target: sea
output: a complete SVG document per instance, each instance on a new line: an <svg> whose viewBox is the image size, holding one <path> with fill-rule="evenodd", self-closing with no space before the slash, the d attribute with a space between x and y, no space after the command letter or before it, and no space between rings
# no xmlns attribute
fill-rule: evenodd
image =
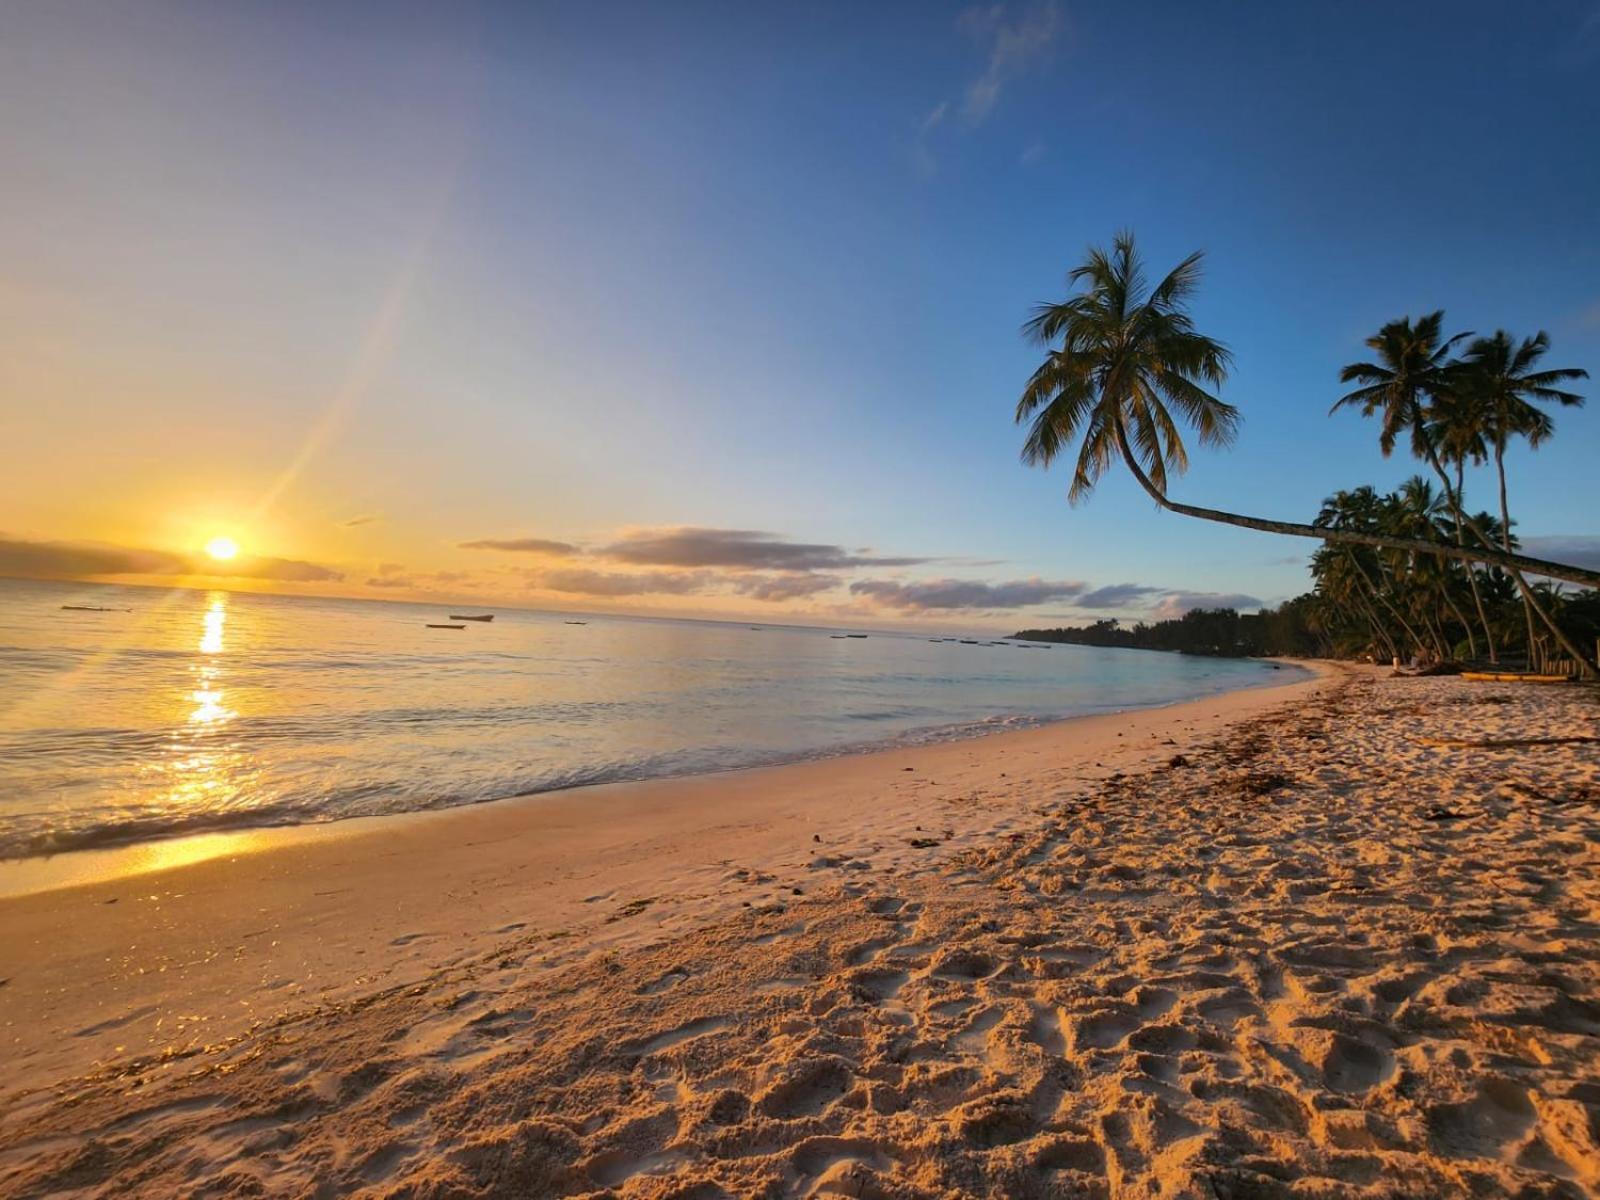
<svg viewBox="0 0 1600 1200"><path fill-rule="evenodd" d="M983 735L1078 715L1156 706L1284 679L1273 664L1142 651L1037 645L955 630L904 632L568 613L0 579L0 859L17 859L222 830L302 824L472 804L609 782L710 772ZM451 613L493 611L494 621L436 630Z"/></svg>

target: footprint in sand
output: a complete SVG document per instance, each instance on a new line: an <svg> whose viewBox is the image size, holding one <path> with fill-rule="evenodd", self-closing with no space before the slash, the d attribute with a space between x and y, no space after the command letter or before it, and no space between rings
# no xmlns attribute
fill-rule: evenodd
<svg viewBox="0 0 1600 1200"><path fill-rule="evenodd" d="M781 1119L790 1119L817 1114L847 1092L853 1078L852 1073L842 1061L834 1058L819 1058L806 1061L793 1068L787 1077L758 1098L757 1107L766 1115Z"/></svg>
<svg viewBox="0 0 1600 1200"><path fill-rule="evenodd" d="M674 1029L650 1038L626 1052L641 1058L655 1054L687 1041L719 1031L731 1023L729 1018L724 1016L712 1016L691 1021Z"/></svg>

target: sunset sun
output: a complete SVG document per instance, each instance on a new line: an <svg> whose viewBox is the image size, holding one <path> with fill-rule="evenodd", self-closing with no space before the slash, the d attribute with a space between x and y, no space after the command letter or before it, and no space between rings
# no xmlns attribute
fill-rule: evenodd
<svg viewBox="0 0 1600 1200"><path fill-rule="evenodd" d="M218 561L226 561L234 559L238 553L238 545L233 539L219 535L207 542L204 548L207 555L211 558Z"/></svg>

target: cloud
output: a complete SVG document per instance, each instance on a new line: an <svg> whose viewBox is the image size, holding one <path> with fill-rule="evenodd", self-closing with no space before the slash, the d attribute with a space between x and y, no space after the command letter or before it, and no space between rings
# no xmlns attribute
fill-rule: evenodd
<svg viewBox="0 0 1600 1200"><path fill-rule="evenodd" d="M367 586L377 588L409 588L414 586L413 581L407 577L394 575L379 576L369 577L366 581Z"/></svg>
<svg viewBox="0 0 1600 1200"><path fill-rule="evenodd" d="M1089 609L1107 609L1124 607L1151 594L1158 593L1164 589L1131 583L1123 583L1104 586L1080 595L1075 602L1078 607Z"/></svg>
<svg viewBox="0 0 1600 1200"><path fill-rule="evenodd" d="M99 543L77 543L0 539L0 575L52 578L66 578L95 575L166 574L186 574L188 564L179 556L164 552L120 547Z"/></svg>
<svg viewBox="0 0 1600 1200"><path fill-rule="evenodd" d="M766 602L779 602L808 597L837 587L841 584L837 578L825 575L805 573L798 574L763 575L735 577L733 581L734 591L753 599Z"/></svg>
<svg viewBox="0 0 1600 1200"><path fill-rule="evenodd" d="M344 576L342 572L314 563L298 560L268 557L238 558L220 570L214 566L190 564L190 574L215 575L231 578L243 578L292 582L325 582L342 580Z"/></svg>
<svg viewBox="0 0 1600 1200"><path fill-rule="evenodd" d="M1043 143L1035 142L1024 148L1019 157L1019 164L1024 167L1032 167L1042 162L1046 155L1047 149Z"/></svg>
<svg viewBox="0 0 1600 1200"><path fill-rule="evenodd" d="M342 573L312 562L261 556L239 558L223 568L208 560L197 560L169 552L91 542L34 541L0 538L0 574L45 578L138 575L181 576L190 575L300 582L338 581L344 578Z"/></svg>
<svg viewBox="0 0 1600 1200"><path fill-rule="evenodd" d="M703 590L711 580L705 574L670 571L630 572L613 572L580 568L558 568L527 573L530 584L537 589L575 595L611 597L657 594L683 595Z"/></svg>
<svg viewBox="0 0 1600 1200"><path fill-rule="evenodd" d="M538 554L553 557L570 557L581 553L580 548L573 544L561 541L531 537L507 539L481 539L459 543L459 548L503 551Z"/></svg>
<svg viewBox="0 0 1600 1200"><path fill-rule="evenodd" d="M353 528L373 523L380 520L380 516L376 514L361 514L340 522L341 526L345 528Z"/></svg>
<svg viewBox="0 0 1600 1200"><path fill-rule="evenodd" d="M1600 570L1600 535L1552 535L1521 538L1521 552L1528 555L1575 566Z"/></svg>
<svg viewBox="0 0 1600 1200"><path fill-rule="evenodd" d="M932 561L926 558L877 556L851 551L837 545L792 542L777 534L758 531L689 527L668 527L634 531L594 553L599 556L635 565L803 571L840 570L863 567L910 566Z"/></svg>
<svg viewBox="0 0 1600 1200"><path fill-rule="evenodd" d="M951 579L901 582L892 580L859 580L850 585L851 593L871 600L884 607L903 611L1009 609L1031 606L1081 594L1088 585L1078 581L1052 581L1033 578L999 583Z"/></svg>
<svg viewBox="0 0 1600 1200"><path fill-rule="evenodd" d="M1259 598L1244 594L1178 591L1173 591L1166 594L1153 611L1154 617L1162 620L1180 618L1186 613L1195 609L1211 609L1230 608L1242 611L1257 611L1265 605Z"/></svg>
<svg viewBox="0 0 1600 1200"><path fill-rule="evenodd" d="M1054 3L1039 3L1014 19L1003 4L967 9L959 19L958 25L988 53L985 68L964 90L960 107L962 119L970 127L976 127L991 115L1006 84L1024 73L1045 56L1056 37L1061 24L1059 11Z"/></svg>

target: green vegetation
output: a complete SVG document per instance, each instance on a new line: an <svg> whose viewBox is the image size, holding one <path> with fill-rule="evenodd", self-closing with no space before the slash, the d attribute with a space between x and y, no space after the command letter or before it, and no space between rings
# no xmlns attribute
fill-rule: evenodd
<svg viewBox="0 0 1600 1200"><path fill-rule="evenodd" d="M1443 311L1391 321L1366 341L1374 356L1343 368L1341 381L1358 385L1334 404L1380 418L1379 449L1387 457L1402 439L1435 477L1416 476L1387 497L1364 485L1329 498L1312 524L1272 520L1180 503L1167 494L1168 479L1188 466L1179 421L1195 430L1202 445L1227 446L1236 436L1239 412L1215 395L1230 366L1226 347L1196 331L1185 307L1198 283L1201 253L1188 256L1153 288L1147 285L1131 233L1121 233L1109 252L1095 247L1068 278L1079 290L1065 301L1039 306L1024 331L1048 351L1025 387L1014 416L1029 427L1021 458L1045 467L1066 451L1077 450L1069 502L1085 502L1104 471L1120 460L1159 506L1187 516L1324 542L1311 561L1316 590L1271 613L1250 617L1224 611L1122 630L1113 622L1053 633L1058 640L1223 653L1360 653L1408 658L1498 657L1510 649L1530 659L1555 653L1594 669L1593 591L1569 595L1548 580L1600 587L1600 571L1518 554L1505 488L1504 457L1515 438L1535 447L1554 433L1553 419L1536 404L1580 405L1583 398L1558 386L1587 376L1578 369L1535 369L1550 345L1544 332L1519 342L1504 331L1469 342L1464 356L1454 356L1471 333L1443 336ZM1466 511L1465 472L1493 458L1499 483L1500 516Z"/></svg>

